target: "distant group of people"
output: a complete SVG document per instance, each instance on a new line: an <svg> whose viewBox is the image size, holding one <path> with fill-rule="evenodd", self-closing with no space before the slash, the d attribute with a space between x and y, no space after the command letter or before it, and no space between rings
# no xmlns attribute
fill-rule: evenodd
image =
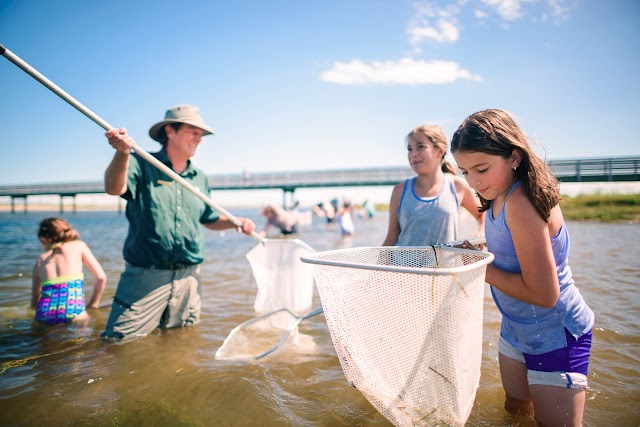
<svg viewBox="0 0 640 427"><path fill-rule="evenodd" d="M477 221L477 234L485 234L487 250L495 255L495 261L486 268L486 280L502 316L499 346L499 365L506 397L505 409L512 413L532 412L540 425L580 425L584 408L594 315L575 286L568 263L569 237L559 204L559 185L543 159L537 157L513 117L503 110L489 109L473 113L462 122L451 138L451 152L464 178L457 176L455 167L444 159L448 149L447 138L439 126L419 126L405 137L408 161L416 176L394 186L390 196L388 229L383 246L429 246L459 239L460 208L466 209ZM249 219L239 217L240 227L186 191L171 178L131 151L133 141L124 128L108 130L106 137L116 152L104 176L107 193L125 198L129 231L122 250L126 265L118 283L103 338L121 342L151 333L154 329L190 326L201 321L200 266L205 256L203 226L212 230L237 229L244 234L253 234L256 225ZM97 307L107 279L101 266L75 230L63 219L51 218L41 222L38 235L45 251L34 265L32 302L38 322L61 323L86 319L86 308ZM163 146L154 156L207 196L211 194L206 177L190 160L204 136L214 133L204 122L195 106L182 105L168 109L164 119L150 128L149 135ZM276 226L284 236L296 233L295 213L270 204L261 211L268 221L260 233L266 236L269 227ZM337 221L344 236L354 234L351 202L345 199L340 205L318 206L331 221ZM83 264L96 277L91 298L85 303L83 285Z"/></svg>
<svg viewBox="0 0 640 427"><path fill-rule="evenodd" d="M270 203L262 208L261 214L266 219L264 227L259 234L265 238L268 234L269 230L274 226L280 236L288 236L295 235L298 231L298 225L301 221L300 214L297 209L297 203L290 208L284 208L274 203ZM340 201L336 198L328 202L321 202L313 206L312 211L316 216L325 218L327 223L337 223L342 236L353 236L355 233L355 227L353 222L352 213L353 208L351 202L347 197Z"/></svg>
<svg viewBox="0 0 640 427"><path fill-rule="evenodd" d="M353 207L351 200L345 196L341 201L337 198L333 198L328 202L321 202L313 206L313 212L316 216L325 218L327 223L338 223L340 234L344 237L353 236L355 233L355 228L352 215Z"/></svg>
<svg viewBox="0 0 640 427"><path fill-rule="evenodd" d="M327 223L333 223L339 206L339 200L336 198L334 198L329 201L322 201L314 205L312 209L314 214L319 217L325 218Z"/></svg>

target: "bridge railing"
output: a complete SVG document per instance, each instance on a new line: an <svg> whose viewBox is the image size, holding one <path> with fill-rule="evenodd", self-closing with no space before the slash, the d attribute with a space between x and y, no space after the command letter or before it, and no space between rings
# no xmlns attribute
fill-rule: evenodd
<svg viewBox="0 0 640 427"><path fill-rule="evenodd" d="M64 183L46 184L34 184L18 185L0 186L0 196L6 196L23 197L29 195L63 195L86 194L93 194L104 193L104 183L101 181L95 181L91 182Z"/></svg>
<svg viewBox="0 0 640 427"><path fill-rule="evenodd" d="M224 174L209 176L210 185L215 190L278 189L293 191L297 188L348 186L365 186L392 185L415 175L408 166L391 167L302 171L281 172ZM560 181L569 182L640 181L640 156L593 158L549 160L548 163L552 171ZM90 182L35 184L0 186L0 196L23 197L38 195L49 195L72 196L79 194L95 194L104 193L104 185L102 181Z"/></svg>
<svg viewBox="0 0 640 427"><path fill-rule="evenodd" d="M210 177L210 185L215 189L256 189L281 188L285 189L298 188L340 186L387 185L399 182L414 174L409 167L388 167L386 168L370 168L314 171L282 172L247 174L214 175Z"/></svg>
<svg viewBox="0 0 640 427"><path fill-rule="evenodd" d="M640 157L634 156L632 157L604 158L591 158L559 160L550 160L548 163L553 173L560 181L567 182L625 181L636 181L640 180Z"/></svg>

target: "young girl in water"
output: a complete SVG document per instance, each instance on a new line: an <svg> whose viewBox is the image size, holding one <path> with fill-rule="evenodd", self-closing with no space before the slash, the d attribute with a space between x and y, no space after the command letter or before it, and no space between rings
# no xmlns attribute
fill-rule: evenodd
<svg viewBox="0 0 640 427"><path fill-rule="evenodd" d="M63 218L50 218L42 220L39 227L38 236L45 252L38 258L33 269L32 296L31 304L36 310L36 321L52 324L74 322L88 319L88 315L85 309L83 263L95 278L94 288L91 298L86 306L90 308L97 308L106 283L106 276L101 266L87 245L79 239L79 234Z"/></svg>
<svg viewBox="0 0 640 427"><path fill-rule="evenodd" d="M390 200L388 233L382 245L387 246L428 246L461 239L458 233L460 218L460 206L464 207L478 222L477 235L482 234L484 215L478 208L474 193L464 179L455 175L455 168L444 157L448 148L446 136L439 126L423 125L412 130L406 137L409 164L417 176L394 186Z"/></svg>
<svg viewBox="0 0 640 427"><path fill-rule="evenodd" d="M524 134L510 115L502 110L490 109L475 113L465 119L453 136L451 143L453 156L470 186L480 195L481 210L487 212L485 231L487 249L496 256L494 262L486 268L486 276L495 302L502 315L499 349L499 362L502 381L506 394L505 409L511 413L531 413L531 404L537 423L546 426L578 426L582 425L594 315L575 286L568 263L569 237L559 204L559 185L546 163L535 155Z"/></svg>
<svg viewBox="0 0 640 427"><path fill-rule="evenodd" d="M341 236L346 237L355 235L355 228L351 212L352 208L351 202L348 198L344 198L341 206L337 209L335 218L336 217L340 230Z"/></svg>

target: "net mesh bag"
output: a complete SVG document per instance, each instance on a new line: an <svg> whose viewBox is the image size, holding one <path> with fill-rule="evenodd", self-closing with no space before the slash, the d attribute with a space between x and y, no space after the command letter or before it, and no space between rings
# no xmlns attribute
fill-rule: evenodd
<svg viewBox="0 0 640 427"><path fill-rule="evenodd" d="M313 249L305 243L297 239L265 239L264 243L258 244L247 253L246 257L250 264L258 288L254 305L255 312L260 314L286 308L297 314L301 314L311 308L314 289L313 267L300 261L300 257L314 253Z"/></svg>
<svg viewBox="0 0 640 427"><path fill-rule="evenodd" d="M491 253L444 247L380 247L376 248L356 248L315 253L301 259L314 265L314 274L329 331L344 373L351 385L361 391L374 407L395 425L464 425L471 411L479 382L482 353L482 326L485 267L494 259Z"/></svg>
<svg viewBox="0 0 640 427"><path fill-rule="evenodd" d="M299 337L296 326L300 318L296 316L290 311L285 309L281 309L249 320L239 325L231 331L215 355L215 359L225 359L229 360L238 359L257 359L277 345L282 338L285 331L292 330L292 333L284 338L292 343L297 344Z"/></svg>

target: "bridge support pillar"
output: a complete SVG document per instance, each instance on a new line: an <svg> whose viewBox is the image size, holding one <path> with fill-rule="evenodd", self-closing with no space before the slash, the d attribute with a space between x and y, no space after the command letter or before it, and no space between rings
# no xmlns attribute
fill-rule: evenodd
<svg viewBox="0 0 640 427"><path fill-rule="evenodd" d="M78 212L77 211L76 198L76 194L60 194L60 202L59 209L60 213L64 213L64 205L63 203L64 197L72 197L73 201L72 208L74 213Z"/></svg>
<svg viewBox="0 0 640 427"><path fill-rule="evenodd" d="M15 213L15 199L23 199L23 212L26 213L27 213L28 210L27 205L27 196L11 196L11 213Z"/></svg>
<svg viewBox="0 0 640 427"><path fill-rule="evenodd" d="M286 210L294 206L295 205L295 201L294 196L295 188L289 187L285 188L283 188L283 202L282 207Z"/></svg>

